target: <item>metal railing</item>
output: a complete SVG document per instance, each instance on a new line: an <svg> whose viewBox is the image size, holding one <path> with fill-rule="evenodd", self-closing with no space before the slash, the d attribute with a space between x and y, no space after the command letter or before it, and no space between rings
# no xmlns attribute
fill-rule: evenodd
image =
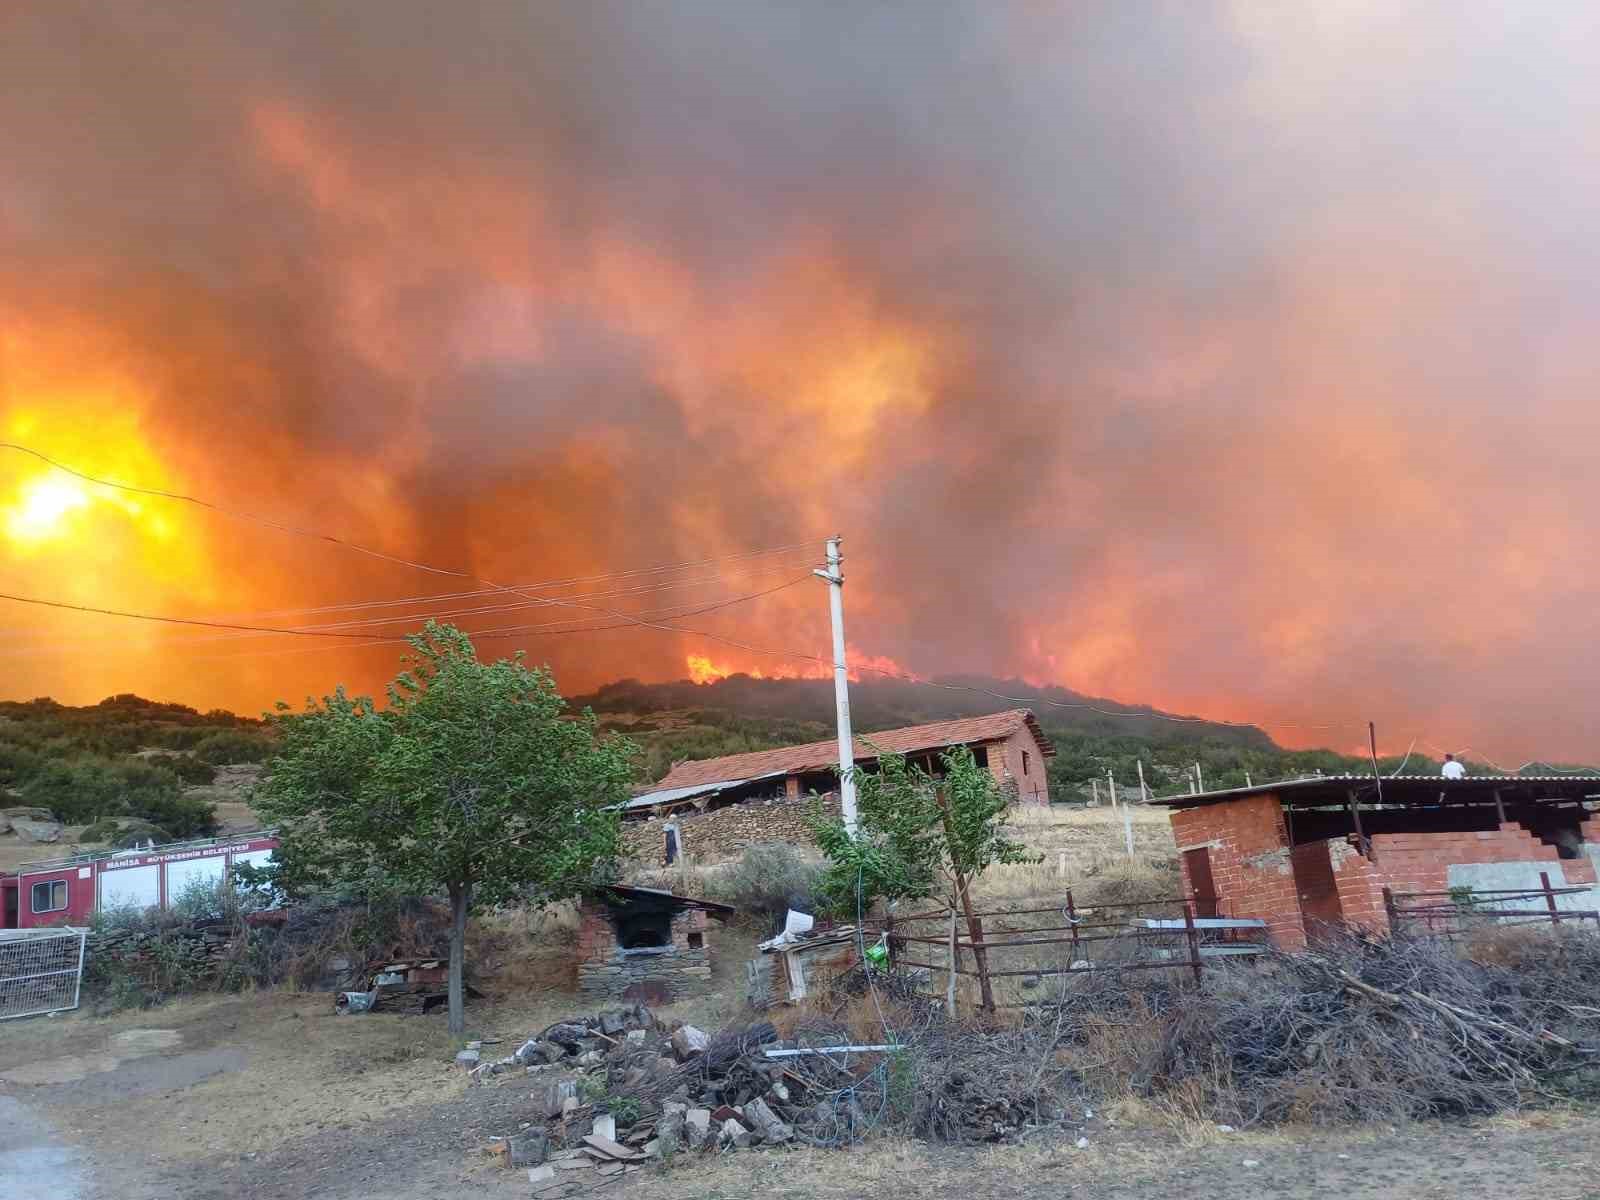
<svg viewBox="0 0 1600 1200"><path fill-rule="evenodd" d="M1464 887L1442 891L1399 893L1383 888L1383 899L1391 930L1407 933L1407 922L1431 934L1450 935L1486 926L1550 925L1555 928L1569 922L1579 925L1592 919L1600 930L1600 910L1562 908L1557 897L1593 892L1593 888L1584 885L1553 887L1548 872L1541 871L1539 888L1509 889L1479 889ZM1534 901L1534 907L1501 907Z"/></svg>
<svg viewBox="0 0 1600 1200"><path fill-rule="evenodd" d="M227 846L274 837L275 830L265 829L235 834L177 842L157 843L149 847L128 849L105 849L86 851L60 858L21 863L13 874L29 874L41 871L53 871L110 859L153 854L183 853Z"/></svg>
<svg viewBox="0 0 1600 1200"><path fill-rule="evenodd" d="M1221 957L1245 957L1262 953L1266 946L1243 938L1266 932L1265 921L1213 915L1216 901L1190 896L1078 907L1070 888L1059 902L1046 906L987 910L971 913L943 911L890 916L874 924L884 932L893 966L928 970L930 985L937 974L976 979L986 1007L1007 1007L993 1000L994 981L1074 975L1082 972L1188 969L1198 982L1208 961ZM945 926L943 936L930 936L925 928L935 921ZM1005 965L1020 958L1034 960L1023 966ZM1147 915L1162 909L1166 916Z"/></svg>

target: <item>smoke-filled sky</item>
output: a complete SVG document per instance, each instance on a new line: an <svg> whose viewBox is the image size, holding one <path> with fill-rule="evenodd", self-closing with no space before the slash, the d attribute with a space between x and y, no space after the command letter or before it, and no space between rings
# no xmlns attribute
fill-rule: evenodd
<svg viewBox="0 0 1600 1200"><path fill-rule="evenodd" d="M1592 3L781 3L121 3L24 0L0 10L0 435L107 478L172 490L495 582L533 582L693 560L844 534L851 651L919 672L1011 675L1222 718L1340 726L1270 730L1284 742L1357 745L1372 718L1387 750L1412 741L1509 759L1597 757L1596 543L1600 285L1600 12ZM283 626L430 610L317 608L479 588L169 501L85 486L15 452L0 452L0 589L64 602ZM241 637L0 603L0 694L90 701L120 690L250 711L345 684L374 691L396 666L392 646ZM689 635L633 629L485 641L550 661L569 691L616 677L678 678L693 654L724 668L814 669ZM680 612L802 578L808 555L790 553L559 589L615 611ZM760 645L828 653L823 585L813 581L678 623ZM463 618L473 628L604 620L591 609L528 608Z"/></svg>

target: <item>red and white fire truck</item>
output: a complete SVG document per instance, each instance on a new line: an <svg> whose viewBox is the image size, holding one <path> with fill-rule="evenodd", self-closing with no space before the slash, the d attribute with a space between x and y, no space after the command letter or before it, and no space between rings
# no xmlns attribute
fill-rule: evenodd
<svg viewBox="0 0 1600 1200"><path fill-rule="evenodd" d="M141 849L93 852L22 865L16 874L0 877L0 928L27 928L81 924L98 910L166 908L196 884L219 883L230 876L235 864L266 865L279 840L267 831L225 837L166 844Z"/></svg>

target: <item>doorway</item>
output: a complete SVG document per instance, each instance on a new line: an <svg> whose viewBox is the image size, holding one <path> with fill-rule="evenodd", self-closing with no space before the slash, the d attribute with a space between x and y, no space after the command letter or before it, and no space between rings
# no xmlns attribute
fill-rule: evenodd
<svg viewBox="0 0 1600 1200"><path fill-rule="evenodd" d="M1320 840L1295 846L1291 852L1292 871L1306 936L1312 942L1324 939L1343 928L1344 922L1342 907L1332 866L1330 851L1331 840Z"/></svg>
<svg viewBox="0 0 1600 1200"><path fill-rule="evenodd" d="M1194 900L1197 918L1214 918L1218 916L1218 903L1208 846L1183 851L1183 871L1188 881L1190 894Z"/></svg>

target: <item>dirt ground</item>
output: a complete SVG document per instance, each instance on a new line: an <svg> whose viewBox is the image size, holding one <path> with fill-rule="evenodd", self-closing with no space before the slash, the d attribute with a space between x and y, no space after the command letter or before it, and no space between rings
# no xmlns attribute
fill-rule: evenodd
<svg viewBox="0 0 1600 1200"><path fill-rule="evenodd" d="M105 1018L83 1015L10 1023L0 1033L0 1184L55 1180L62 1200L271 1200L527 1196L525 1175L493 1167L482 1146L529 1119L528 1089L521 1080L474 1087L449 1063L454 1049L438 1018L334 1015L327 995L259 994L173 1003L156 1011ZM1470 1123L1328 1132L1210 1134L1201 1145L1183 1145L1170 1130L1090 1119L1086 1150L1056 1136L1020 1146L958 1150L885 1139L851 1151L745 1152L720 1159L687 1161L633 1175L600 1189L644 1200L842 1198L882 1193L931 1200L1059 1195L1118 1200L1137 1197L1305 1200L1321 1194L1365 1200L1410 1200L1479 1195L1505 1200L1572 1200L1600 1197L1600 1113L1558 1112ZM487 1003L473 1014L475 1032L510 1040L583 1006L559 992L532 1001Z"/></svg>

